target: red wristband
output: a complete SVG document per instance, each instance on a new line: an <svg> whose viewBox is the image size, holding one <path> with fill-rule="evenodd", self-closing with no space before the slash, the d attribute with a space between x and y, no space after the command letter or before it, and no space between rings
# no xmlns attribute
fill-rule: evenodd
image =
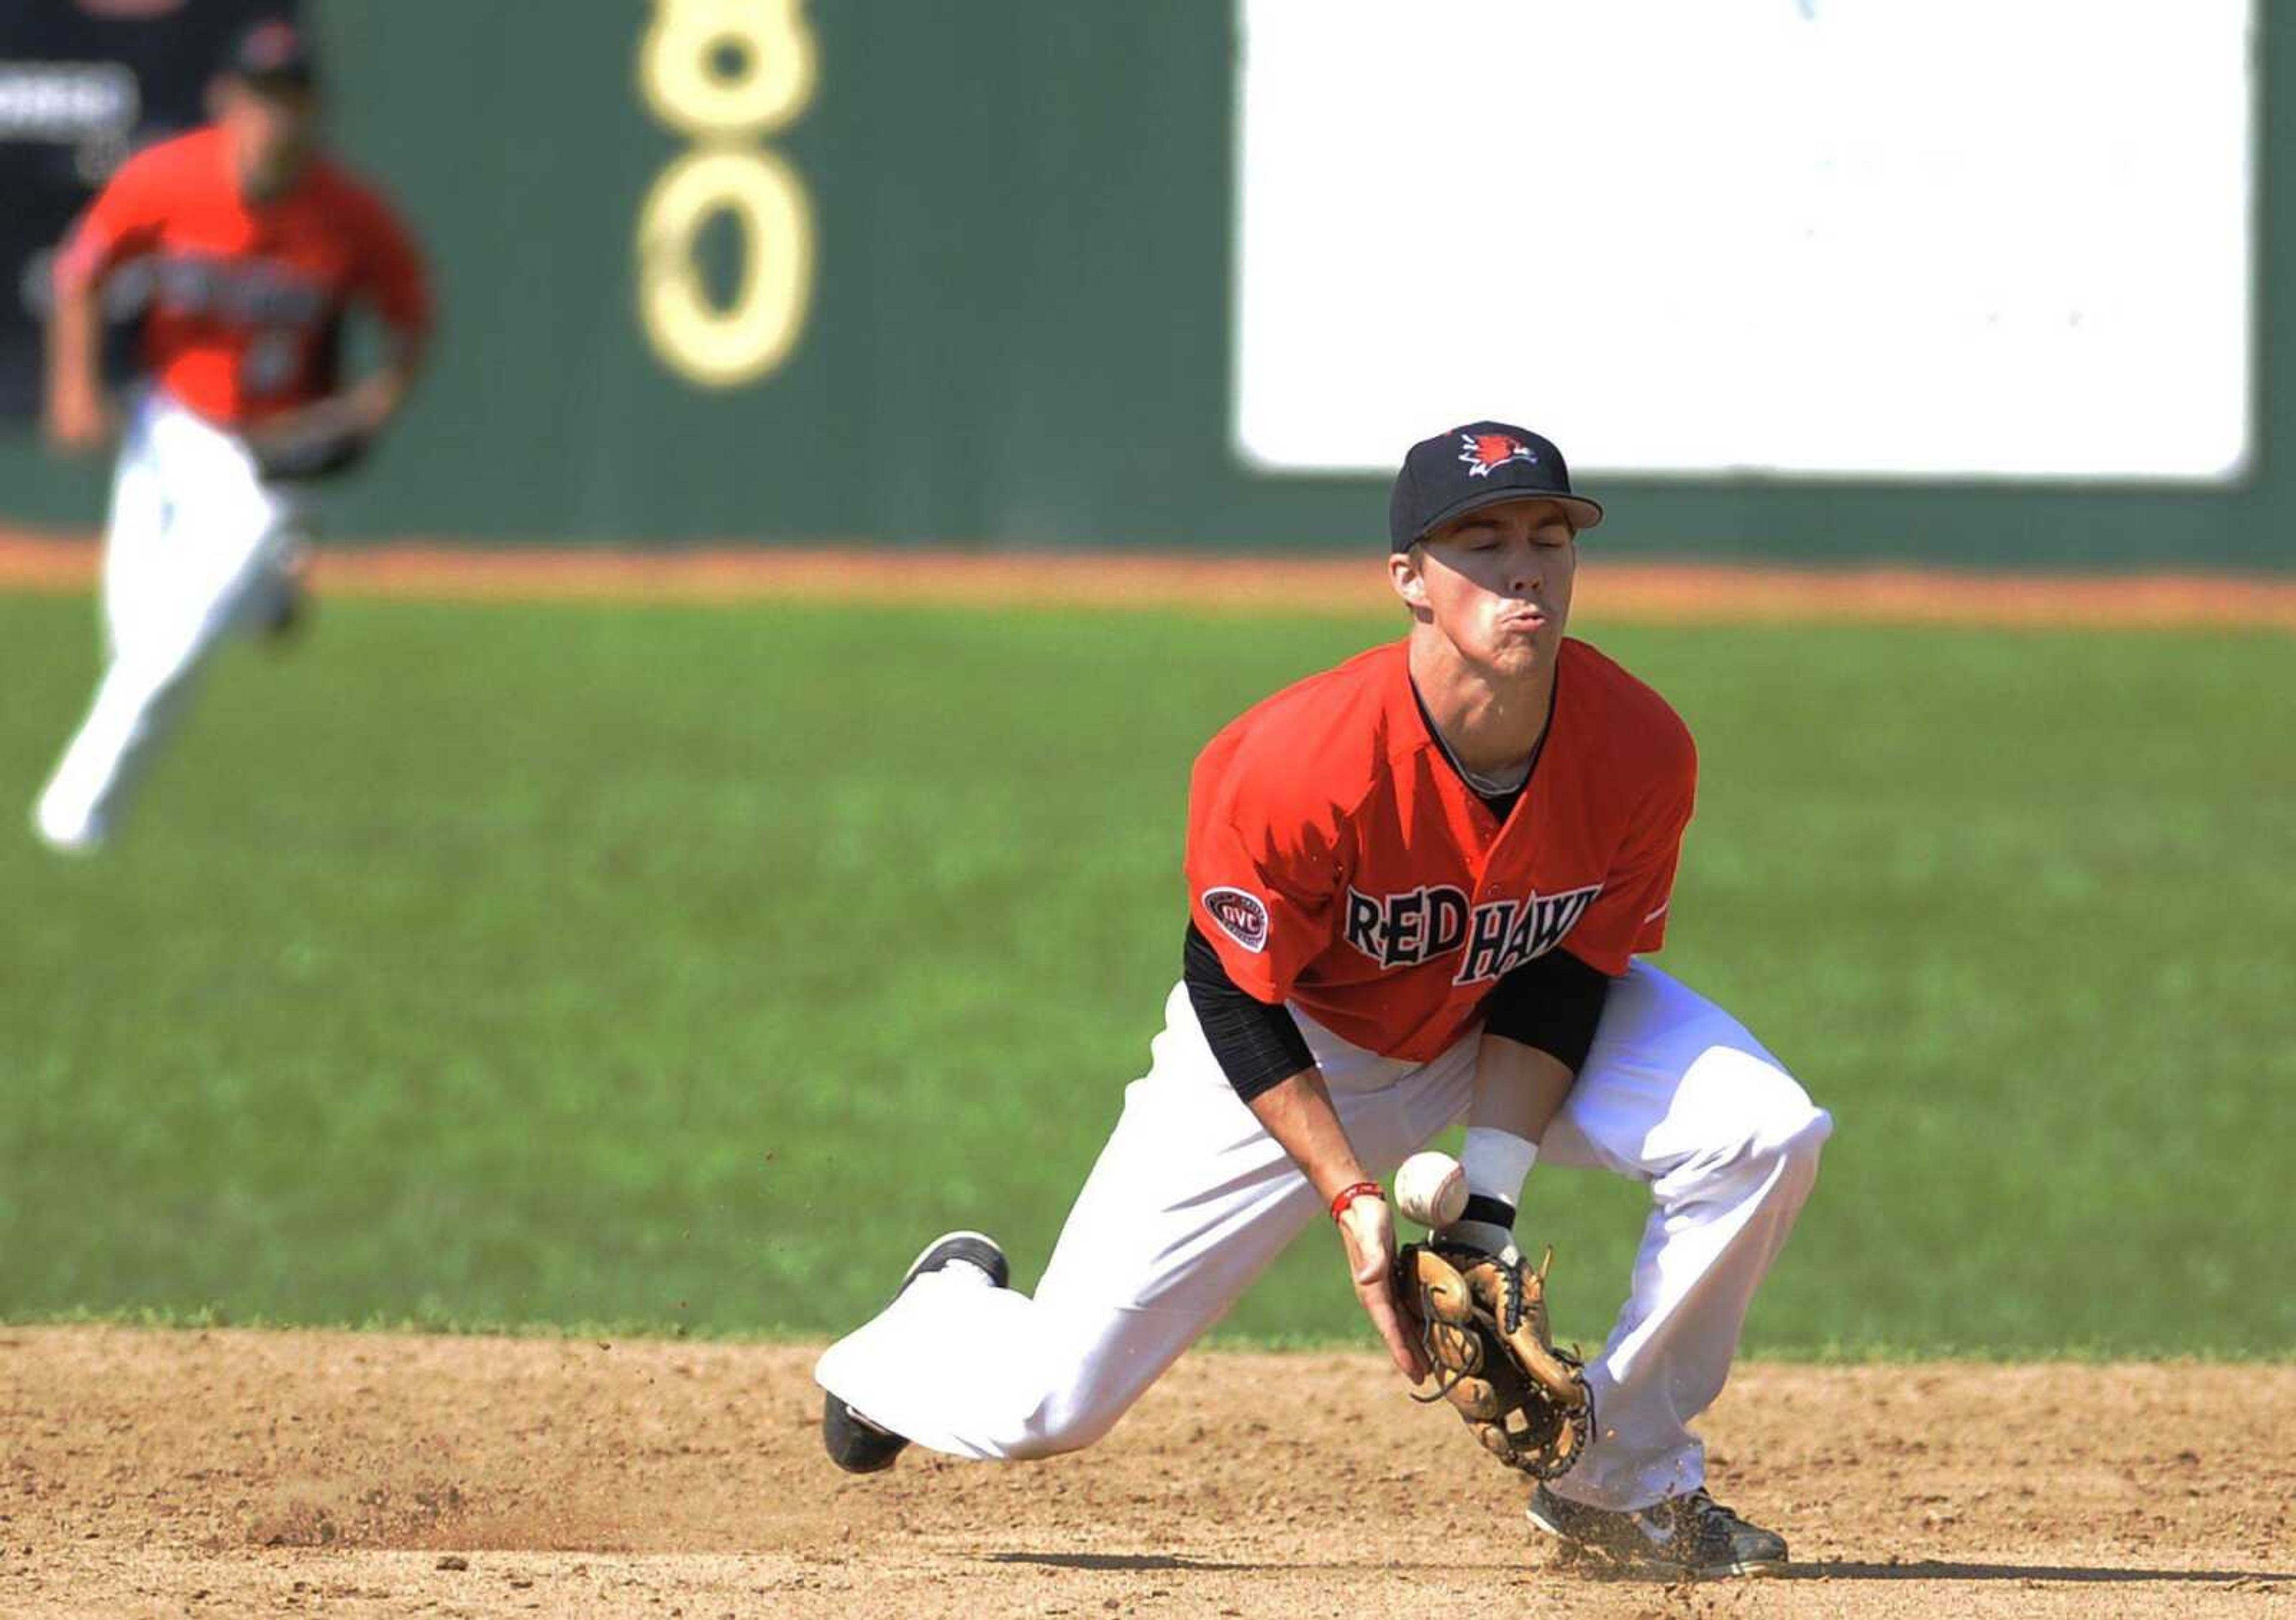
<svg viewBox="0 0 2296 1620"><path fill-rule="evenodd" d="M1333 1199L1331 1207L1331 1215L1336 1223L1347 1208L1358 1198L1367 1196L1384 1199L1384 1194L1380 1183L1374 1181L1362 1181L1342 1189Z"/></svg>

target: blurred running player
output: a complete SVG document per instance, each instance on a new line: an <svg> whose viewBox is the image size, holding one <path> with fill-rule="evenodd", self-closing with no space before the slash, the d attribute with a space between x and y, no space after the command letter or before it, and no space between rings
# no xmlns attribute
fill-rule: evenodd
<svg viewBox="0 0 2296 1620"><path fill-rule="evenodd" d="M278 632L294 622L311 485L348 468L398 413L419 371L431 315L420 255L390 207L321 149L319 77L304 37L291 21L257 21L237 38L211 91L212 124L143 151L122 168L79 220L57 258L46 401L46 434L57 451L77 454L119 442L102 589L108 660L91 708L34 809L36 832L59 852L92 853L116 833L126 799L184 708L203 664L229 634ZM106 398L99 369L103 284L124 263L149 260L155 287L144 332L144 378L122 411ZM381 364L348 387L338 373L342 323L354 302L372 307L387 331Z"/></svg>

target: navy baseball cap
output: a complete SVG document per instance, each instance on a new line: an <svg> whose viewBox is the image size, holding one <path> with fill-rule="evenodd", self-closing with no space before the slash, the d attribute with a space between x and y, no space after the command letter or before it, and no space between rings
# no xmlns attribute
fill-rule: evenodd
<svg viewBox="0 0 2296 1620"><path fill-rule="evenodd" d="M1604 514L1599 503L1572 492L1566 461L1552 441L1517 426L1486 420L1456 428L1417 443L1407 454L1392 488L1390 511L1391 551L1405 552L1442 524L1482 507L1513 500L1541 498L1558 502L1576 530L1599 526Z"/></svg>
<svg viewBox="0 0 2296 1620"><path fill-rule="evenodd" d="M295 22L285 17L266 17L250 23L234 39L225 60L225 71L253 85L302 88L311 88L317 81L316 63L303 33Z"/></svg>

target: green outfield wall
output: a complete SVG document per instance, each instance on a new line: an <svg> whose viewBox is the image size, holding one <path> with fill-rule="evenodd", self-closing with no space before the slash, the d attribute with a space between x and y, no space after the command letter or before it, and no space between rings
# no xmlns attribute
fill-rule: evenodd
<svg viewBox="0 0 2296 1620"><path fill-rule="evenodd" d="M531 541L1361 549L1376 555L1385 517L1382 479L1257 470L1234 446L1238 8L1224 0L837 1L313 0L334 69L339 143L391 188L431 248L446 315L438 364L400 433L338 504L340 534ZM1630 555L2016 566L2296 568L2296 332L2276 292L2296 270L2296 166L2278 161L2275 94L2296 82L2296 30L2262 26L2255 124L2252 417L2244 470L2224 482L2177 485L1648 474L1599 480L1614 514L1604 548ZM102 470L52 465L22 437L0 443L0 516L39 524L91 524L102 511ZM1440 189L1392 203L1398 224L1443 251L1453 222L1492 203ZM2180 402L2132 392L2127 411L2169 417ZM1472 329L1431 318L1426 342L1473 341ZM1539 425L1570 445L1568 421Z"/></svg>

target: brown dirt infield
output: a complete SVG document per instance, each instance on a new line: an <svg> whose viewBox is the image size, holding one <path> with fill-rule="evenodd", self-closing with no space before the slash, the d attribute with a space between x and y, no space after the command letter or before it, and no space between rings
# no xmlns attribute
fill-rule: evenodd
<svg viewBox="0 0 2296 1620"><path fill-rule="evenodd" d="M317 551L312 565L316 586L325 594L452 600L726 601L785 599L958 605L1174 607L1209 611L1382 612L1392 608L1381 570L1360 558L992 552L729 546L664 552L545 548L473 548L414 541ZM2102 628L2221 626L2296 629L2296 578L2203 574L2083 576L1931 571L1899 569L1816 569L1596 561L1581 577L1577 606L1581 617L1617 623L1846 622ZM86 591L95 578L97 549L87 536L0 530L0 590Z"/></svg>
<svg viewBox="0 0 2296 1620"><path fill-rule="evenodd" d="M2167 1365L1744 1367L1706 1424L1724 1499L1791 1531L1798 1565L1788 1578L1691 1586L1609 1575L1566 1562L1521 1525L1521 1488L1479 1452L1446 1411L1416 1408L1369 1354L1192 1354L1100 1447L1043 1464L981 1467L912 1452L889 1475L850 1480L820 1456L808 1347L255 1331L22 1327L0 1330L0 1615L403 1615L1381 1616L1434 1612L1620 1616L2253 1616L2295 1611L2296 1368Z"/></svg>

